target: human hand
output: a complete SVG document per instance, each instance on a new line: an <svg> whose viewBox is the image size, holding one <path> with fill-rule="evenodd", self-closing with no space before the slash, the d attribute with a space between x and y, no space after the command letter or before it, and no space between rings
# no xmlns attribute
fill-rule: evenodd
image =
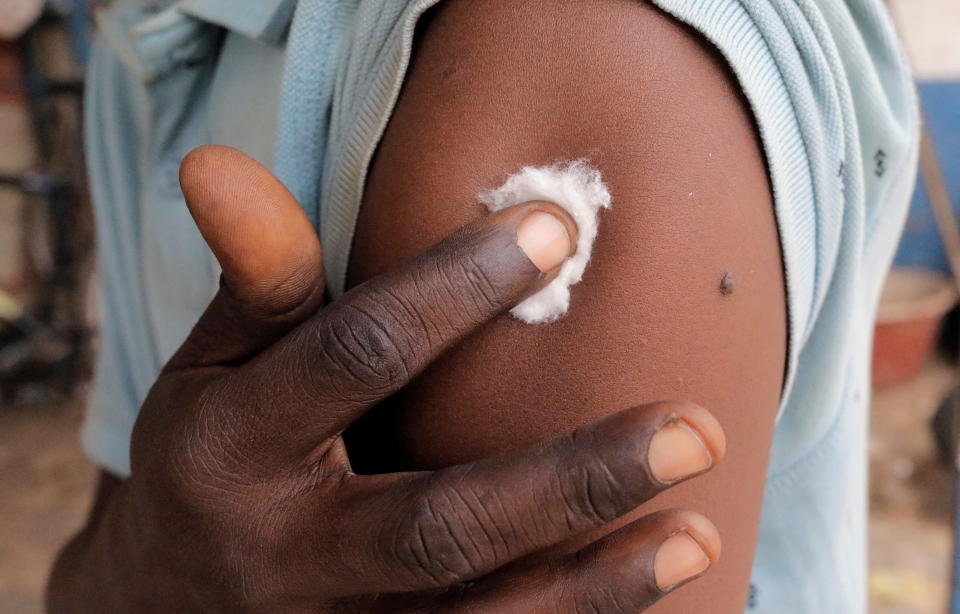
<svg viewBox="0 0 960 614"><path fill-rule="evenodd" d="M447 348L549 282L573 245L577 227L561 209L549 203L527 203L481 218L421 256L358 287L324 308L320 244L297 202L268 171L234 150L209 146L187 157L180 176L192 214L223 268L222 288L185 343L165 368L142 407L131 444L132 474L114 494L100 524L111 523L114 578L110 602L123 611L169 611L519 613L639 613L675 588L705 573L720 553L718 532L708 520L692 512L666 511L647 516L573 554L534 554L619 518L668 487L709 470L723 457L725 444L720 425L703 408L674 401L629 409L533 449L433 472L362 476L352 473L341 434L374 404L400 389Z"/></svg>

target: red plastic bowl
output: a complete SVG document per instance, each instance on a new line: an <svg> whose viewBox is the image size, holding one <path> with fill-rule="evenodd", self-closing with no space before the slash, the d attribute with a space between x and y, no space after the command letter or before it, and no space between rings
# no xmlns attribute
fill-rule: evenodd
<svg viewBox="0 0 960 614"><path fill-rule="evenodd" d="M881 298L875 330L872 369L874 386L886 386L909 380L919 373L932 349L942 318L957 302L957 290L952 278L924 269L896 268L889 275Z"/></svg>

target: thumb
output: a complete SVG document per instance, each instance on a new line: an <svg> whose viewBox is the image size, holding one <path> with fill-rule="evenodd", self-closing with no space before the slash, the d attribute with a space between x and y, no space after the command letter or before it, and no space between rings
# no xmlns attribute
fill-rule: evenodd
<svg viewBox="0 0 960 614"><path fill-rule="evenodd" d="M270 171L251 158L234 149L221 146L204 146L190 152L183 160L180 171L180 182L189 209L200 231L222 268L221 289L167 368L179 369L240 362L261 351L311 315L322 303L324 289L321 248L314 228L295 198Z"/></svg>

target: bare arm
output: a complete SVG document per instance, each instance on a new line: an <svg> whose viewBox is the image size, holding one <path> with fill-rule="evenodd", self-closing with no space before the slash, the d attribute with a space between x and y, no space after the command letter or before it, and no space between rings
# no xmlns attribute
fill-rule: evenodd
<svg viewBox="0 0 960 614"><path fill-rule="evenodd" d="M366 283L323 309L321 253L312 225L288 191L266 169L233 149L209 147L194 151L182 165L182 183L195 219L223 268L222 289L156 381L142 407L131 439L131 476L123 482L104 476L88 526L64 549L50 577L47 603L49 612L228 612L397 614L638 612L709 571L719 557L720 539L711 521L693 512L654 513L574 553L561 553L521 568L511 565L623 516L662 491L710 471L725 455L722 428L706 410L686 402L633 407L538 447L436 472L362 476L352 471L341 434L366 410L403 387L448 347L551 281L576 239L575 225L555 203L528 202L479 219L416 259Z"/></svg>
<svg viewBox="0 0 960 614"><path fill-rule="evenodd" d="M350 283L360 282L425 249L454 228L483 214L474 197L523 165L586 157L601 169L614 195L614 209L603 215L595 255L582 284L574 289L571 313L557 324L529 327L505 315L464 342L355 430L380 442L352 449L358 469L430 468L467 461L539 441L625 407L662 399L686 399L702 404L719 416L728 436L729 454L723 465L702 480L676 489L644 507L642 511L684 506L705 513L717 523L724 540L724 558L709 577L657 607L656 612L742 613L753 555L771 434L782 382L786 344L784 283L771 195L761 148L749 110L725 64L697 35L643 2L602 0L592 2L447 0L439 5L421 31L406 85L371 170L352 255Z"/></svg>

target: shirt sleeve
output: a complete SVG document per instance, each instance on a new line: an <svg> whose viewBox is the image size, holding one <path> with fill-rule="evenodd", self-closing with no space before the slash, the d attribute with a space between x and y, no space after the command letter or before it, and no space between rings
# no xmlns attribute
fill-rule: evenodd
<svg viewBox="0 0 960 614"><path fill-rule="evenodd" d="M101 343L94 385L82 437L86 453L103 468L121 477L129 475L129 442L139 408L168 358L179 346L216 291L219 272L184 203L178 180L178 166L185 153L208 139L204 124L203 90L195 85L208 79L212 65L168 74L151 82L135 69L116 42L103 35L94 42L88 74L85 107L86 156L97 229Z"/></svg>
<svg viewBox="0 0 960 614"><path fill-rule="evenodd" d="M85 106L86 152L90 183L96 216L98 259L100 345L94 385L82 434L82 442L88 457L106 470L120 477L130 475L129 441L138 410L149 386L144 375L154 368L139 284L141 257L138 242L140 177L135 164L140 147L139 130L141 115L136 81L108 46L98 39L93 45L88 73Z"/></svg>

